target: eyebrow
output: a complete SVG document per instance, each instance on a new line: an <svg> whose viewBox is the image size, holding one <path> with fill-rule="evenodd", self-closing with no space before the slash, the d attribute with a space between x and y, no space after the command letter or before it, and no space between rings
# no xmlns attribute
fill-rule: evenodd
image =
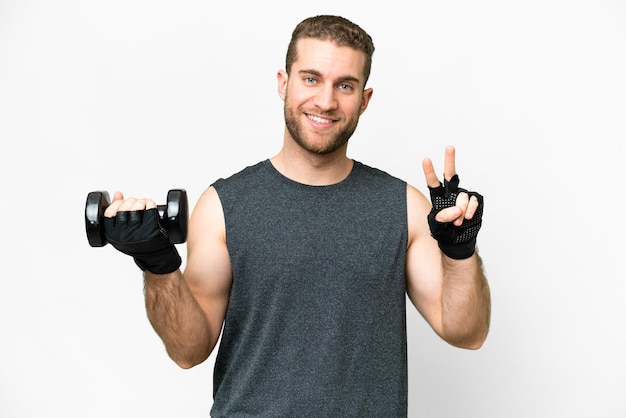
<svg viewBox="0 0 626 418"><path fill-rule="evenodd" d="M299 69L298 74L304 75L302 74L308 74L320 77L324 77L322 75L319 71L312 69L303 69L305 70L300 70ZM346 76L340 77L339 82L344 82L349 81L357 83L360 83L360 79L356 77L347 75L349 76Z"/></svg>

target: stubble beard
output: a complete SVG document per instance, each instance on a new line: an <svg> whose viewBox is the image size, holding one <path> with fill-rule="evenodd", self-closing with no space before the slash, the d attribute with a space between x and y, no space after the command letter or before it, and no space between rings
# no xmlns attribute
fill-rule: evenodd
<svg viewBox="0 0 626 418"><path fill-rule="evenodd" d="M287 94L284 104L284 116L287 129L294 141L301 147L309 152L321 155L329 154L339 149L345 145L353 134L358 124L358 117L348 121L348 124L342 129L336 133L328 132L319 132L318 135L328 137L325 141L319 141L307 140L307 135L304 131L305 129L299 121L298 116L302 113L295 114L300 109L295 109L291 106Z"/></svg>

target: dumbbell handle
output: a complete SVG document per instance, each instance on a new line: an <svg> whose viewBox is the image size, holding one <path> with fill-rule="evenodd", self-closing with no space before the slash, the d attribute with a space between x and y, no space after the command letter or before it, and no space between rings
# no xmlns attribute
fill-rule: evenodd
<svg viewBox="0 0 626 418"><path fill-rule="evenodd" d="M185 189L173 189L168 192L166 205L157 205L157 209L162 226L166 229L170 242L174 244L182 243L186 241L187 233L188 209L188 201ZM108 191L95 191L89 193L87 197L85 209L85 224L87 236L89 243L92 247L100 247L106 245L107 241L104 235L103 224L104 212L110 203Z"/></svg>

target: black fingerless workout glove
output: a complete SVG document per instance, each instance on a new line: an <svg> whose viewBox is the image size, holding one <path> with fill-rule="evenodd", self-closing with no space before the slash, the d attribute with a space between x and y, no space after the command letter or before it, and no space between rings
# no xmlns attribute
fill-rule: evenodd
<svg viewBox="0 0 626 418"><path fill-rule="evenodd" d="M175 271L180 267L182 260L174 245L169 241L167 232L160 223L157 208L147 210L118 212L116 217L104 217L104 234L110 244L119 251L133 257L136 264L143 270L147 270L155 274L167 274Z"/></svg>
<svg viewBox="0 0 626 418"><path fill-rule="evenodd" d="M459 181L458 175L455 175L448 181L444 179L444 183L434 188L429 187L431 202L433 207L428 216L428 221L432 236L438 241L439 247L444 254L453 259L463 259L468 258L474 254L476 245L476 238L482 224L483 204L483 196L475 192L469 192L466 190L458 187ZM468 220L466 218L461 226L455 226L452 222L444 223L434 220L437 213L446 208L455 206L457 197L460 192L468 193L469 197L474 196L478 199L479 205L472 219Z"/></svg>

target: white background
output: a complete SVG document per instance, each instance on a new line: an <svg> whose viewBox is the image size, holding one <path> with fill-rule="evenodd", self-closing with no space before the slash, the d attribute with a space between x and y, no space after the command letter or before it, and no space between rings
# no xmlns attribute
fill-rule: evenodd
<svg viewBox="0 0 626 418"><path fill-rule="evenodd" d="M462 186L480 191L486 196L485 221L478 241L492 290L493 314L491 334L481 351L456 350L439 340L413 309L409 314L410 416L495 418L586 417L626 417L626 306L623 178L626 132L626 2L601 0L453 1L354 1L278 2L0 0L0 93L2 273L0 277L0 418L207 417L211 402L213 357L190 371L181 370L169 359L144 314L141 274L130 259L110 248L90 248L85 237L83 214L87 192L102 189L164 202L168 188L186 187L192 207L209 183L276 153L282 142L282 104L276 92L275 71L284 67L284 54L293 27L305 17L324 13L341 14L359 24L373 36L376 48L370 84L375 94L351 142L349 156L399 176L425 191L420 160L429 155L441 171L445 145L455 144Z"/></svg>

